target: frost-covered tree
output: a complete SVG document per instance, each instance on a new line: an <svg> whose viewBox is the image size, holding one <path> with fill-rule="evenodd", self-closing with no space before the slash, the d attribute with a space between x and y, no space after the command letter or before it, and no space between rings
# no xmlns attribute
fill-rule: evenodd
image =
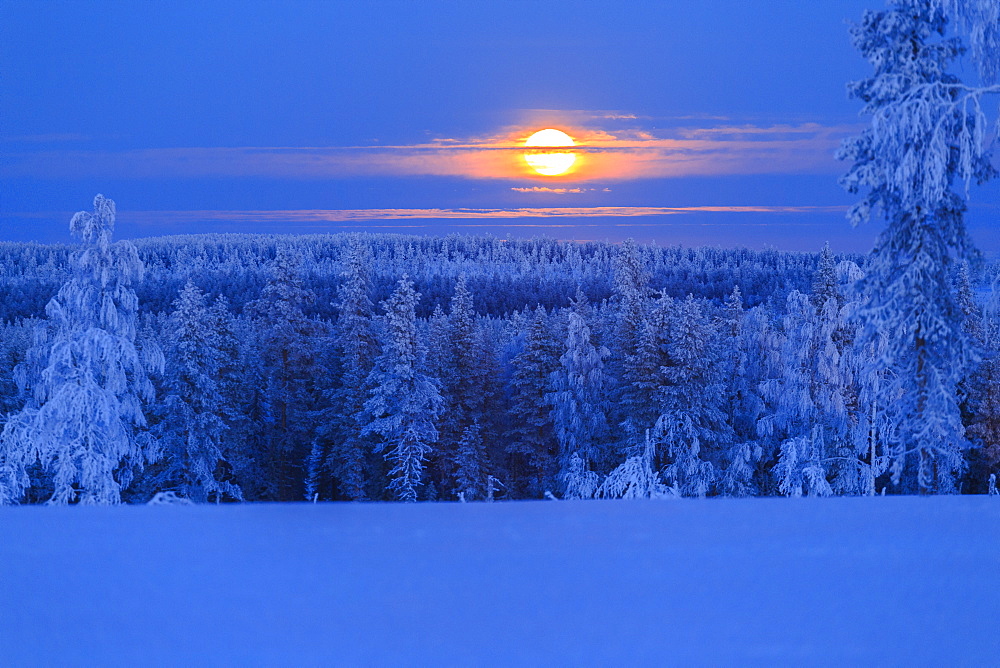
<svg viewBox="0 0 1000 668"><path fill-rule="evenodd" d="M642 439L642 431L649 427L635 411L643 403L642 342L646 321L647 286L650 275L643 265L638 247L631 238L623 243L619 252L613 259L614 281L614 326L609 349L609 374L611 381L610 389L612 402L609 418L612 424L622 426L619 448L625 451Z"/></svg>
<svg viewBox="0 0 1000 668"><path fill-rule="evenodd" d="M517 491L539 499L552 484L558 469L558 443L556 439L550 405L546 397L551 391L552 374L560 368L560 348L549 329L549 319L544 307L539 305L530 324L523 350L512 360L513 372L511 396L511 428L507 435L506 451L510 459L510 469L517 483Z"/></svg>
<svg viewBox="0 0 1000 668"><path fill-rule="evenodd" d="M458 480L464 475L458 470L474 464L467 460L471 452L459 453L459 444L465 440L470 427L474 424L486 423L489 418L489 407L496 392L495 388L496 378L491 376L493 352L487 344L487 338L477 322L473 296L464 275L460 275L456 282L447 320L434 319L436 335L445 338L433 342L436 348L437 373L441 383L445 406L439 428L441 433L438 450L441 478L440 483L447 492L457 495L459 491L468 491L467 484ZM473 466L478 470L489 471L486 442L492 440L491 435L477 426L478 437L483 445L476 450L482 459Z"/></svg>
<svg viewBox="0 0 1000 668"><path fill-rule="evenodd" d="M967 402L968 422L965 432L974 447L970 453L969 487L962 491L973 492L983 492L991 476L1000 475L1000 283L994 283L990 298L987 302L979 329L980 335L982 358L969 380Z"/></svg>
<svg viewBox="0 0 1000 668"><path fill-rule="evenodd" d="M832 457L847 440L847 410L845 398L851 380L844 365L834 339L839 323L839 314L836 297L829 296L818 312L809 297L794 290L786 300L787 313L783 320L783 333L772 353L770 378L761 385L773 408L771 413L758 421L758 429L762 437L770 439L776 444L779 454L774 473L779 492L788 495L827 495L833 492L827 480Z"/></svg>
<svg viewBox="0 0 1000 668"><path fill-rule="evenodd" d="M560 358L561 367L552 374L553 391L547 397L553 407L552 416L560 449L561 470L567 475L572 457L579 458L585 471L600 460L603 454L601 450L607 436L605 382L604 361L608 354L606 349L593 344L590 330L581 312L584 305L578 298L568 316L568 326L565 352Z"/></svg>
<svg viewBox="0 0 1000 668"><path fill-rule="evenodd" d="M642 452L630 457L615 469L602 481L595 494L599 498L664 498L676 496L676 490L668 487L663 483L658 472L653 469L654 444L647 430Z"/></svg>
<svg viewBox="0 0 1000 668"><path fill-rule="evenodd" d="M70 221L70 231L82 238L82 247L70 257L70 277L45 309L50 322L37 330L37 338L28 363L21 367L20 382L32 385L32 393L24 409L10 417L0 437L0 503L17 503L31 483L26 470L36 460L51 476L52 493L48 503L114 504L121 501L121 491L129 485L135 471L147 463L154 450L140 432L146 424L142 405L152 400L153 388L147 373L162 370L162 357L150 348L142 356L135 346L138 302L132 285L141 279L144 267L133 244L125 242L110 243L115 221L115 203L99 194L95 197L93 212L77 212Z"/></svg>
<svg viewBox="0 0 1000 668"><path fill-rule="evenodd" d="M851 94L865 102L864 111L873 117L869 130L846 142L840 156L855 163L841 183L851 192L864 192L863 198L850 209L852 223L863 222L877 210L886 223L873 252L866 281L869 300L859 313L867 326L861 335L868 341L884 333L888 342L881 361L893 371L886 391L897 400L885 403L895 413L896 441L890 450L894 483L904 492L951 491L962 468L965 445L955 385L970 362L969 346L950 284L951 267L972 249L963 221L968 186L992 176L986 144L987 125L981 97L1000 88L968 86L947 71L964 50L960 37L947 37L948 22L960 9L966 20L986 5L978 0L895 0L886 11L866 12L862 23L852 30L855 45L874 67L874 75L850 85Z"/></svg>
<svg viewBox="0 0 1000 668"><path fill-rule="evenodd" d="M665 311L668 330L665 347L667 362L661 371L664 383L658 390L659 414L651 433L660 450L660 461L665 462L664 477L682 495L705 496L718 476L719 461L733 440L731 429L722 406L725 396L715 329L704 310L703 304L690 295L683 302L675 302L664 294L658 302L656 311Z"/></svg>
<svg viewBox="0 0 1000 668"><path fill-rule="evenodd" d="M426 459L438 437L436 425L443 403L437 382L422 371L424 352L417 335L416 306L420 298L408 277L404 275L390 299L383 303L385 339L382 343L382 351L370 375L371 395L364 405L369 421L361 433L379 436L378 448L391 466L389 489L401 501L416 501L423 476Z"/></svg>
<svg viewBox="0 0 1000 668"><path fill-rule="evenodd" d="M620 425L628 442L625 452L629 455L636 455L642 452L644 445L641 435L653 428L661 413L664 388L671 384L667 370L673 366L669 353L672 319L676 302L662 291L660 296L649 310L634 324L640 329L635 352L619 380L619 390L616 397L619 409L624 417ZM657 451L654 455L654 468L664 463L662 453Z"/></svg>
<svg viewBox="0 0 1000 668"><path fill-rule="evenodd" d="M483 439L479 423L476 419L472 424L465 428L457 446L455 458L457 488L459 497L467 501L485 499L487 492L487 487L489 476L484 465L486 460L483 443Z"/></svg>
<svg viewBox="0 0 1000 668"><path fill-rule="evenodd" d="M258 299L250 303L247 308L257 327L263 387L253 389L263 393L262 404L266 411L262 418L259 459L266 473L270 489L267 494L275 500L303 499L306 462L313 439L312 428L315 399L313 377L316 370L316 343L319 338L319 324L305 314L305 309L315 302L315 294L305 286L302 271L303 257L301 249L283 245L278 251L270 270L270 276Z"/></svg>
<svg viewBox="0 0 1000 668"><path fill-rule="evenodd" d="M756 473L763 454L756 430L756 423L765 407L758 388L763 370L758 352L763 337L758 328L760 321L756 316L748 317L743 307L741 291L736 286L725 302L725 308L718 324L722 342L722 375L726 380L726 391L723 409L732 432L732 441L723 454L723 468L717 486L719 493L736 496L745 496L757 493Z"/></svg>
<svg viewBox="0 0 1000 668"><path fill-rule="evenodd" d="M315 450L316 463L311 469L317 470L317 476L332 476L341 495L352 500L363 500L367 498L366 486L371 473L368 469L367 454L371 449L371 440L360 433L365 422L364 404L370 393L369 379L378 350L374 321L374 309L371 299L371 251L355 239L348 248L342 273L344 281L338 290L336 334L336 346L340 370L339 385L326 394L329 404L322 412Z"/></svg>
<svg viewBox="0 0 1000 668"><path fill-rule="evenodd" d="M559 475L563 488L563 495L565 499L590 499L594 497L600 485L600 476L589 468L587 464L578 452L573 452L569 458L565 467Z"/></svg>
<svg viewBox="0 0 1000 668"><path fill-rule="evenodd" d="M189 281L175 302L175 309L166 322L164 354L171 363L165 367L163 385L165 393L156 409L158 422L153 431L162 453L161 460L155 466L157 491L171 490L186 498L201 502L225 498L242 499L242 492L225 475L229 467L224 455L225 435L229 428L228 420L231 415L221 383L225 357L223 333L218 328L219 314L212 311L204 293Z"/></svg>
<svg viewBox="0 0 1000 668"><path fill-rule="evenodd" d="M892 440L892 421L885 404L894 400L885 390L890 371L880 360L887 344L885 333L865 338L858 338L859 321L853 314L865 299L857 288L864 274L854 262L843 261L837 265L838 291L845 301L838 314L829 306L833 302L827 299L827 307L817 312L819 326L816 331L819 336L817 350L818 390L827 400L819 405L834 408L831 423L837 427L831 434L836 437L830 442L828 476L834 494L857 495L872 495L876 493L876 482L887 470L886 448Z"/></svg>
<svg viewBox="0 0 1000 668"><path fill-rule="evenodd" d="M812 288L812 299L818 310L822 309L828 300L832 299L836 301L838 309L843 306L845 299L839 290L839 283L835 258L828 243L826 243L821 252L818 267L813 279Z"/></svg>
<svg viewBox="0 0 1000 668"><path fill-rule="evenodd" d="M217 388L222 397L222 405L215 407L228 427L222 435L222 453L227 464L231 467L235 485L239 487L245 499L269 498L271 486L265 477L259 455L265 415L269 412L266 406L266 397L260 389L266 385L264 369L260 363L257 329L251 319L234 316L225 296L219 294L208 309L208 320L213 331L219 357Z"/></svg>

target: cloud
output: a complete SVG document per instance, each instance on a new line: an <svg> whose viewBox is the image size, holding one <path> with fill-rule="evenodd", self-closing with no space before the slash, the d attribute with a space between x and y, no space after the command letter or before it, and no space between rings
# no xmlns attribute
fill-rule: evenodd
<svg viewBox="0 0 1000 668"><path fill-rule="evenodd" d="M580 182L704 176L765 174L835 173L844 169L832 156L843 138L857 131L853 126L827 126L816 123L756 125L716 125L659 129L636 125L615 128L601 127L593 112L587 124L538 123L508 127L490 135L474 137L440 137L426 143L394 146L153 148L124 151L21 150L0 154L0 178L25 177L48 178L100 177L105 178L202 178L257 177L304 180L364 177L436 176L476 179L534 180L552 191L574 192ZM570 174L554 177L537 175L524 160L523 142L535 129L557 124L577 140L577 160ZM565 116L579 120L582 114L566 112Z"/></svg>
<svg viewBox="0 0 1000 668"><path fill-rule="evenodd" d="M570 188L554 188L542 186L535 186L533 187L513 187L509 190L516 192L523 193L567 194L580 194L588 192L611 192L611 188L584 188L580 187Z"/></svg>
<svg viewBox="0 0 1000 668"><path fill-rule="evenodd" d="M591 218L612 219L631 219L699 213L812 214L845 212L846 206L712 206L674 207L601 206L595 207L544 207L492 208L411 208L311 210L247 210L137 211L118 210L121 222L142 225L209 223L245 224L251 226L270 223L319 224L337 223L363 225L384 221L411 221L460 220L473 222L542 219L550 220Z"/></svg>

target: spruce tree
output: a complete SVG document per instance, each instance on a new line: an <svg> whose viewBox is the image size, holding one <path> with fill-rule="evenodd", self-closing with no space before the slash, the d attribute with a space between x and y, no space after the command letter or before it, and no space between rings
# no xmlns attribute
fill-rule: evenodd
<svg viewBox="0 0 1000 668"><path fill-rule="evenodd" d="M163 456L156 466L157 491L174 490L183 497L202 502L227 498L242 499L242 492L223 475L229 467L224 455L225 437L231 412L220 382L225 362L224 341L218 328L219 314L211 312L205 294L189 280L175 302L175 309L167 320L164 353L170 363L165 369L163 385L164 394L157 408L158 423L154 430Z"/></svg>
<svg viewBox="0 0 1000 668"><path fill-rule="evenodd" d="M642 263L638 248L633 240L627 239L613 260L615 296L614 328L609 353L610 392L612 401L609 418L612 424L622 427L618 447L624 453L641 444L643 431L652 424L643 418L644 395L643 390L643 338L646 327L647 286L649 275Z"/></svg>
<svg viewBox="0 0 1000 668"><path fill-rule="evenodd" d="M457 445L455 462L456 470L457 496L467 501L482 500L486 498L489 475L486 470L484 464L486 460L482 435L478 420L474 420L472 424L465 428Z"/></svg>
<svg viewBox="0 0 1000 668"><path fill-rule="evenodd" d="M828 243L826 243L821 252L818 266L813 278L812 289L812 300L817 309L822 309L828 300L833 299L837 302L838 309L844 305L844 298L839 292L836 266L836 261Z"/></svg>
<svg viewBox="0 0 1000 668"><path fill-rule="evenodd" d="M757 491L755 473L764 453L756 433L756 423L765 405L759 393L761 365L754 352L759 345L759 334L753 327L759 321L755 318L748 318L744 309L741 291L737 286L733 291L726 300L723 313L717 325L722 342L722 375L726 380L726 399L723 406L727 421L732 431L732 442L725 450L723 457L723 470L717 484L718 491L723 494L738 496L754 495Z"/></svg>
<svg viewBox="0 0 1000 668"><path fill-rule="evenodd" d="M866 326L862 334L869 342L884 333L888 343L882 358L891 373L886 391L898 400L889 403L897 429L890 453L894 485L902 492L951 492L964 465L963 452L967 445L961 423L956 386L972 357L949 280L953 265L968 255L972 247L963 222L965 202L957 187L988 179L993 173L985 147L986 121L981 106L982 95L1000 88L969 87L947 70L964 49L959 37L946 37L950 15L938 0L894 0L887 11L868 12L852 32L855 45L875 68L873 76L851 84L851 94L862 100L873 121L869 130L845 143L841 156L855 164L841 182L851 192L865 192L849 213L853 223L862 222L878 211L887 224L877 239L866 280L869 299L859 313Z"/></svg>
<svg viewBox="0 0 1000 668"><path fill-rule="evenodd" d="M552 390L552 376L560 366L558 344L549 329L548 317L544 307L539 305L536 309L530 326L524 348L512 361L514 367L511 394L511 421L513 426L508 433L506 450L511 462L510 468L517 486L515 492L538 498L553 485L558 468L558 448L548 395Z"/></svg>
<svg viewBox="0 0 1000 668"><path fill-rule="evenodd" d="M486 417L486 408L490 397L486 355L478 329L473 296L467 286L466 276L460 275L456 282L446 325L443 356L445 363L440 370L445 408L441 422L440 457L450 461L441 463L444 475L441 484L456 495L467 486L459 480L461 466L458 461L461 457L466 467L472 464L468 460L469 452L459 453L459 445L466 437L467 429ZM484 459L474 464L476 469L487 470L487 463ZM485 457L485 451L479 447L480 454ZM485 433L476 438L483 439Z"/></svg>
<svg viewBox="0 0 1000 668"><path fill-rule="evenodd" d="M677 304L670 316L666 350L668 362L663 371L665 383L658 391L659 413L652 434L660 449L662 461L668 462L664 472L665 479L683 495L704 496L709 492L718 475L719 462L732 440L731 428L722 409L724 387L720 373L720 356L714 326L705 314L702 304L689 294L687 299Z"/></svg>
<svg viewBox="0 0 1000 668"><path fill-rule="evenodd" d="M604 366L607 349L593 345L590 331L582 312L586 303L578 299L568 315L566 350L560 358L560 367L552 375L553 392L548 395L560 451L560 467L564 477L570 474L573 466L587 472L603 458L603 447L608 434L606 415L606 384ZM573 459L579 462L570 466Z"/></svg>
<svg viewBox="0 0 1000 668"><path fill-rule="evenodd" d="M162 359L149 350L143 357L135 346L138 301L132 285L142 278L144 267L133 244L125 242L110 243L115 221L115 203L101 195L95 196L93 212L78 212L70 221L70 232L81 237L82 245L70 258L70 278L46 307L49 322L39 328L35 348L28 357L34 364L21 370L21 382L32 382L32 394L22 410L9 418L0 437L0 503L17 503L31 483L26 470L36 461L51 475L52 493L49 504L113 504L121 501L121 492L155 452L141 430L147 425L142 405L152 400L153 387L147 374L162 370Z"/></svg>
<svg viewBox="0 0 1000 668"><path fill-rule="evenodd" d="M365 405L368 422L361 433L378 436L377 447L391 467L389 489L398 501L417 501L419 489L423 482L425 463L438 436L437 423L443 404L437 381L422 372L424 349L417 336L416 307L421 295L414 291L412 282L404 275L390 299L383 303L385 339L382 343L382 351L370 375L371 394Z"/></svg>
<svg viewBox="0 0 1000 668"><path fill-rule="evenodd" d="M337 305L336 342L340 372L339 385L328 393L329 406L322 411L316 449L317 467L323 476L332 476L342 497L353 500L365 500L368 496L367 487L371 474L366 456L372 446L371 439L363 436L361 432L365 421L364 404L370 393L369 378L379 349L374 324L374 309L370 297L372 289L370 274L372 261L370 249L354 239L348 248L342 274L344 281L339 288Z"/></svg>
<svg viewBox="0 0 1000 668"><path fill-rule="evenodd" d="M319 324L305 315L305 309L315 302L315 294L305 287L302 271L302 250L289 246L281 246L269 271L270 277L257 300L248 305L248 309L257 326L264 383L262 400L267 412L264 416L260 457L270 488L267 494L275 500L296 500L304 497L305 468L313 439L312 418L315 408L313 376L316 370L316 347L320 331Z"/></svg>

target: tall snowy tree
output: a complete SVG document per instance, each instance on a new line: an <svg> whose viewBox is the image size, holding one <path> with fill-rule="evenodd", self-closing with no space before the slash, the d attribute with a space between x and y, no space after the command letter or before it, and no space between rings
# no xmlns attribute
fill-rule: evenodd
<svg viewBox="0 0 1000 668"><path fill-rule="evenodd" d="M512 428L507 435L507 452L511 460L510 468L517 484L517 492L540 498L553 484L558 468L558 443L556 439L550 405L546 397L552 390L552 375L561 367L559 346L549 329L549 320L544 307L539 305L536 309L525 342L524 350L512 360L513 372L511 399Z"/></svg>
<svg viewBox="0 0 1000 668"><path fill-rule="evenodd" d="M484 345L484 339L478 327L473 298L464 275L460 275L456 282L444 331L445 341L437 341L439 370L445 407L440 424L439 458L446 460L438 463L444 478L440 482L450 493L469 492L468 484L460 481L476 475L471 470L486 472L488 468L485 447L480 447L475 450L483 459L475 463L469 459L472 451L459 452L459 444L467 441L467 430L487 418L487 408L494 393L489 371L490 352ZM489 435L476 426L478 442L488 439Z"/></svg>
<svg viewBox="0 0 1000 668"><path fill-rule="evenodd" d="M720 354L715 328L705 313L703 304L689 295L685 301L675 303L664 294L657 304L657 310L665 310L668 327L666 346L667 363L661 371L665 383L658 389L659 414L651 434L661 450L661 461L667 462L663 476L683 495L706 496L718 476L718 463L734 439L722 407L725 395L720 370Z"/></svg>
<svg viewBox="0 0 1000 668"><path fill-rule="evenodd" d="M862 23L853 29L854 44L875 68L874 75L851 85L851 94L865 102L864 111L872 116L871 128L846 143L840 156L855 163L841 183L851 192L866 192L850 212L852 223L862 222L879 210L887 225L877 240L866 279L869 302L860 310L868 342L883 333L889 338L882 362L893 371L887 391L899 399L890 404L895 415L896 439L890 453L894 482L902 492L951 491L962 468L965 442L958 406L957 383L970 361L968 342L950 284L951 267L972 250L963 221L965 202L957 187L989 178L993 173L985 145L987 123L981 107L982 95L1000 88L966 86L946 70L964 50L959 37L947 37L949 8L973 7L972 1L895 0L886 11L866 12Z"/></svg>
<svg viewBox="0 0 1000 668"><path fill-rule="evenodd" d="M439 435L436 426L443 404L437 382L422 371L424 350L417 336L416 307L421 295L414 291L412 282L404 275L390 299L383 303L385 324L385 339L382 343L382 351L370 376L371 395L364 406L370 420L361 433L379 436L378 448L391 466L389 489L400 501L416 501L423 477L426 460Z"/></svg>
<svg viewBox="0 0 1000 668"><path fill-rule="evenodd" d="M635 324L639 329L635 351L619 379L617 402L624 418L620 424L629 445L625 450L627 455L637 455L645 448L644 434L653 428L661 412L661 401L663 388L670 383L665 374L671 363L668 350L672 316L675 305L672 298L662 292L648 313L643 315ZM654 464L658 466L663 463L660 452L654 447Z"/></svg>
<svg viewBox="0 0 1000 668"><path fill-rule="evenodd" d="M840 293L838 288L837 263L828 242L821 251L818 267L813 279L812 288L812 299L818 310L822 309L828 300L832 299L836 301L838 309L843 306L845 299Z"/></svg>
<svg viewBox="0 0 1000 668"><path fill-rule="evenodd" d="M565 352L560 358L561 367L552 374L553 391L548 398L553 407L552 416L560 449L560 465L564 476L570 472L572 460L576 458L579 462L572 465L586 471L603 458L602 448L607 435L604 359L609 355L605 348L595 346L583 314L585 302L578 297L568 315L568 327Z"/></svg>
<svg viewBox="0 0 1000 668"><path fill-rule="evenodd" d="M163 384L165 391L157 411L158 423L154 429L162 453L161 461L154 465L157 491L172 490L184 497L201 502L226 498L242 499L242 492L224 476L228 466L223 452L225 435L229 428L228 420L232 414L221 381L226 358L223 334L218 328L219 314L210 308L204 293L189 281L175 302L175 309L167 320L164 353L170 364L165 368Z"/></svg>
<svg viewBox="0 0 1000 668"><path fill-rule="evenodd" d="M486 460L482 435L477 419L463 431L456 450L455 460L458 497L466 501L486 499L489 474L485 470L484 464Z"/></svg>
<svg viewBox="0 0 1000 668"><path fill-rule="evenodd" d="M319 338L319 324L305 315L305 309L315 302L315 294L305 287L302 271L303 258L301 249L283 245L278 250L270 271L271 275L258 300L250 303L247 308L257 325L264 382L262 401L269 411L264 420L259 456L271 487L269 494L275 500L303 499L306 461L313 438L312 425L316 399L312 379L316 369L316 343Z"/></svg>
<svg viewBox="0 0 1000 668"><path fill-rule="evenodd" d="M144 267L133 244L126 242L110 243L115 221L115 203L101 195L95 196L93 212L78 212L70 221L70 231L82 238L82 247L70 256L70 277L46 308L50 326L41 327L30 359L35 368L21 367L21 382L34 385L27 406L9 419L0 437L0 503L17 503L30 483L26 470L36 460L50 473L53 490L49 503L115 504L121 501L121 491L130 484L134 472L146 463L154 451L140 432L146 423L142 405L152 400L153 388L147 373L162 370L162 357L149 350L142 356L135 346L138 302L132 285L142 278Z"/></svg>
<svg viewBox="0 0 1000 668"><path fill-rule="evenodd" d="M367 498L366 486L371 473L368 469L367 455L372 445L370 438L362 436L361 431L365 423L364 404L372 388L367 384L379 349L374 324L374 309L370 297L372 289L370 274L372 261L370 249L355 239L348 248L342 274L344 281L338 290L336 334L340 371L339 385L328 393L329 406L322 411L317 444L321 457L318 475L333 477L340 495L352 500L363 500Z"/></svg>
<svg viewBox="0 0 1000 668"><path fill-rule="evenodd" d="M613 261L615 296L615 326L609 353L609 375L613 383L610 388L612 403L609 417L612 423L621 427L619 449L625 451L641 445L643 431L652 424L645 419L642 403L648 403L644 394L643 338L646 328L646 294L649 275L642 263L638 248L633 240L627 239Z"/></svg>
<svg viewBox="0 0 1000 668"><path fill-rule="evenodd" d="M244 498L250 500L273 499L273 487L264 470L265 464L259 454L267 449L261 445L266 436L264 426L269 409L267 405L265 371L261 363L259 328L251 318L234 316L225 297L219 294L208 309L207 317L217 347L218 361L217 390L223 399L221 405L214 407L227 426L221 437L221 450L227 469L231 468L233 484L239 487ZM222 479L228 481L228 470Z"/></svg>
<svg viewBox="0 0 1000 668"><path fill-rule="evenodd" d="M765 405L758 389L762 369L758 356L754 354L760 344L756 318L748 318L744 310L741 291L736 286L725 302L725 307L717 326L722 339L722 376L726 379L723 409L732 432L732 441L723 454L723 470L716 486L720 493L736 496L754 495L758 490L755 480L758 465L763 456L763 450L757 438L756 423Z"/></svg>
<svg viewBox="0 0 1000 668"><path fill-rule="evenodd" d="M835 338L841 322L837 296L831 294L817 311L814 300L795 290L788 296L782 336L771 353L771 377L761 385L773 408L772 412L757 422L762 437L770 439L780 452L774 471L779 492L790 496L831 494L833 490L827 479L835 461L856 469L857 461L850 447L847 405L853 382L849 366L844 363Z"/></svg>

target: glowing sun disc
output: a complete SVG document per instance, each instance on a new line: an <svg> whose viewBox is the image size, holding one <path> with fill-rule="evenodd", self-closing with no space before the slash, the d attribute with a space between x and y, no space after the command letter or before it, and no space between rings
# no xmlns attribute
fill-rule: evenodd
<svg viewBox="0 0 1000 668"><path fill-rule="evenodd" d="M524 154L525 161L535 172L547 176L556 176L564 174L570 170L578 158L575 153L566 152L531 151ZM559 130L549 128L533 133L525 142L524 146L529 148L552 147L560 148L574 146L575 142L569 135Z"/></svg>

